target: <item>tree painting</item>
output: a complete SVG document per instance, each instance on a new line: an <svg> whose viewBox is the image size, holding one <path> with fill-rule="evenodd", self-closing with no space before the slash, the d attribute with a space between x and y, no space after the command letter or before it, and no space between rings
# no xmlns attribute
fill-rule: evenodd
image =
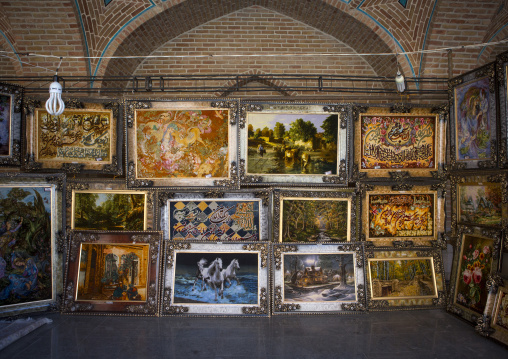
<svg viewBox="0 0 508 359"><path fill-rule="evenodd" d="M74 197L73 228L81 230L118 230L141 231L145 229L145 193L118 193L96 192L76 192Z"/></svg>
<svg viewBox="0 0 508 359"><path fill-rule="evenodd" d="M503 187L501 183L485 183L483 184L464 184L459 186L459 214L461 222L467 222L475 224L498 226L502 223L503 214L502 191Z"/></svg>
<svg viewBox="0 0 508 359"><path fill-rule="evenodd" d="M349 200L345 199L335 199L331 200L319 199L284 199L282 202L281 230L280 237L282 242L341 242L348 241L349 227Z"/></svg>

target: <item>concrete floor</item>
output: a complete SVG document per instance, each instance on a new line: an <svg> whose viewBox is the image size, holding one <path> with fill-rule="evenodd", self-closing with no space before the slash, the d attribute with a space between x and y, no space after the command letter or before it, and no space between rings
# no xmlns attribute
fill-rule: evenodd
<svg viewBox="0 0 508 359"><path fill-rule="evenodd" d="M200 318L178 317L150 318L137 317L71 316L56 314L43 315L53 320L53 324L46 324L0 351L0 359L86 358L179 358L289 358L360 358L364 359L407 358L470 358L508 358L508 348L476 334L472 326L441 310L426 310L421 311L376 312L361 315L321 316L277 316L269 318Z"/></svg>

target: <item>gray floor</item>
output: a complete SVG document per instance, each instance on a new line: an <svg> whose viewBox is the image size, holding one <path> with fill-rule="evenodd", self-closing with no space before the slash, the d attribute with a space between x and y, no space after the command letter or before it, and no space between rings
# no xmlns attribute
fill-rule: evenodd
<svg viewBox="0 0 508 359"><path fill-rule="evenodd" d="M10 359L23 358L37 359L52 358L176 358L180 359L195 358L370 358L464 358L468 359L481 358L508 358L508 351L504 346L476 334L472 326L441 310L424 310L426 311L374 312L362 315L326 316L278 316L270 318L189 318L177 317L153 318L125 317L44 315L53 320L53 324L47 324L0 351L0 358Z"/></svg>

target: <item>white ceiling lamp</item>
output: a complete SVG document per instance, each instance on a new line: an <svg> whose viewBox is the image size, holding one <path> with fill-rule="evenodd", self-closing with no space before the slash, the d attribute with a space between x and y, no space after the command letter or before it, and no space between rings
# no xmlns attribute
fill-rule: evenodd
<svg viewBox="0 0 508 359"><path fill-rule="evenodd" d="M405 79L401 72L400 73L400 69L398 61L398 54L396 55L397 67L397 73L395 77L395 82L397 87L397 91L401 93L405 91Z"/></svg>
<svg viewBox="0 0 508 359"><path fill-rule="evenodd" d="M53 116L58 116L62 114L65 109L65 105L62 99L62 87L58 81L58 70L62 62L62 58L60 58L60 63L53 78L53 82L50 85L49 89L50 97L46 102L45 107L48 113Z"/></svg>

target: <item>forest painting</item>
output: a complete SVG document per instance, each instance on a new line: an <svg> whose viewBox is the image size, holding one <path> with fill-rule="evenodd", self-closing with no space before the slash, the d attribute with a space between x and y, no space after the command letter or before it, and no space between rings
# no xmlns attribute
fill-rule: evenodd
<svg viewBox="0 0 508 359"><path fill-rule="evenodd" d="M503 217L503 206L502 199L503 183L485 183L481 184L475 183L466 183L458 185L459 191L459 202L458 206L459 214L459 221L464 222L482 225L501 226Z"/></svg>
<svg viewBox="0 0 508 359"><path fill-rule="evenodd" d="M2 94L0 92L0 156L6 156L10 154L10 146L11 136L10 132L11 124L11 112L12 108L11 99L12 98L10 95Z"/></svg>
<svg viewBox="0 0 508 359"><path fill-rule="evenodd" d="M258 174L337 174L338 114L331 114L248 113L248 122L247 172Z"/></svg>
<svg viewBox="0 0 508 359"><path fill-rule="evenodd" d="M51 220L52 192L50 187L0 187L0 305L11 305L52 299L53 294L52 271L52 231Z"/></svg>
<svg viewBox="0 0 508 359"><path fill-rule="evenodd" d="M433 298L437 297L437 292L434 268L432 258L408 258L404 259L369 259L369 267L371 291L372 299L395 299L418 298Z"/></svg>
<svg viewBox="0 0 508 359"><path fill-rule="evenodd" d="M72 228L79 230L120 230L139 231L146 230L146 194L138 192L83 192L75 191L73 200L72 223Z"/></svg>
<svg viewBox="0 0 508 359"><path fill-rule="evenodd" d="M354 255L349 253L335 254L283 254L284 272L284 301L289 302L319 302L342 301L356 301L355 282L355 266Z"/></svg>
<svg viewBox="0 0 508 359"><path fill-rule="evenodd" d="M281 201L280 233L279 236L281 242L344 242L349 240L350 199L323 199L301 198L288 198Z"/></svg>

